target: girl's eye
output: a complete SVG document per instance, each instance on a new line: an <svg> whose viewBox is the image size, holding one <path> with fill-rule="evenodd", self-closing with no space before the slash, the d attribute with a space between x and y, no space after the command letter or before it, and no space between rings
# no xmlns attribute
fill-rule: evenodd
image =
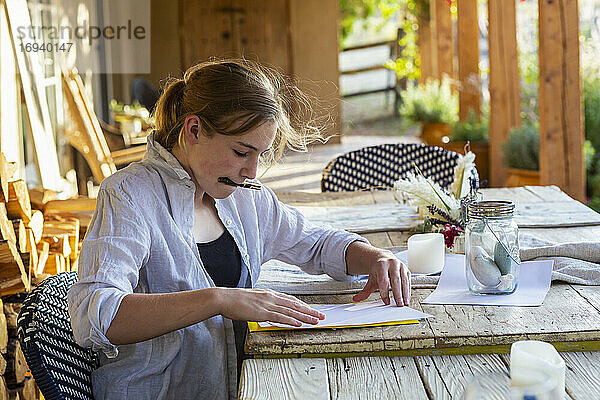
<svg viewBox="0 0 600 400"><path fill-rule="evenodd" d="M246 153L243 153L236 150L233 150L233 152L234 152L236 156L241 157L247 157L248 155L247 151Z"/></svg>

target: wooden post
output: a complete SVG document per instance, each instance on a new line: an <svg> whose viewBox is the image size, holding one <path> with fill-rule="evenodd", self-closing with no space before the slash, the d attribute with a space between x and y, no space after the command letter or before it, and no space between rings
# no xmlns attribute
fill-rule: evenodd
<svg viewBox="0 0 600 400"><path fill-rule="evenodd" d="M478 41L479 37L477 0L462 0L457 2L458 12L457 31L458 29L458 56L459 90L459 117L462 122L467 119L470 109L478 115L480 115L481 81L479 71L479 48Z"/></svg>
<svg viewBox="0 0 600 400"><path fill-rule="evenodd" d="M447 0L430 0L432 27L432 37L434 44L433 52L434 60L435 76L441 80L445 75L452 79L454 77L453 58L453 46L452 23L450 9Z"/></svg>
<svg viewBox="0 0 600 400"><path fill-rule="evenodd" d="M316 97L319 101L319 110L316 110L317 118L328 122L323 134L327 136L334 135L327 143L340 143L342 126L341 119L341 100L338 88L339 83L338 48L338 34L339 2L335 1L305 0L289 0L289 16L290 58L294 77L298 78L298 86L312 96Z"/></svg>
<svg viewBox="0 0 600 400"><path fill-rule="evenodd" d="M507 140L510 129L520 126L520 89L518 63L518 55L516 37L516 7L514 1L494 0L488 0L489 29L488 35L489 39L490 81L490 121L489 132L490 154L490 186L498 187L503 185L506 174L506 168L503 162L502 144Z"/></svg>
<svg viewBox="0 0 600 400"><path fill-rule="evenodd" d="M420 83L425 83L430 78L435 77L433 62L432 36L430 20L422 16L419 16L418 23L417 42L419 50L421 75L420 76Z"/></svg>
<svg viewBox="0 0 600 400"><path fill-rule="evenodd" d="M582 107L581 82L579 68L579 24L577 0L539 0L539 32L540 94L540 178L543 185L555 184L573 197L581 201L585 200L585 169L583 155L584 134L582 120Z"/></svg>

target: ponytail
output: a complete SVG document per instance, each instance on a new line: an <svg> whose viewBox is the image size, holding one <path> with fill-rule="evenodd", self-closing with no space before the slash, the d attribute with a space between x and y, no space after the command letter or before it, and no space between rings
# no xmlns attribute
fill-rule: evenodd
<svg viewBox="0 0 600 400"><path fill-rule="evenodd" d="M177 144L179 137L179 131L181 128L182 104L185 86L185 81L181 79L172 78L167 84L164 92L159 99L154 110L155 120L155 139L164 147L170 151Z"/></svg>

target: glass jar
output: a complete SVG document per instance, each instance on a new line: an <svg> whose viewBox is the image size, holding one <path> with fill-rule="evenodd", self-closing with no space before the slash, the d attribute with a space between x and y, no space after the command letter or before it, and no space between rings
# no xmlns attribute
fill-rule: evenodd
<svg viewBox="0 0 600 400"><path fill-rule="evenodd" d="M471 292L477 294L509 294L514 292L518 284L520 259L519 257L518 228L513 219L515 204L508 201L478 201L469 204L467 208L467 220L465 234L466 238L465 247L466 278L468 287Z"/></svg>

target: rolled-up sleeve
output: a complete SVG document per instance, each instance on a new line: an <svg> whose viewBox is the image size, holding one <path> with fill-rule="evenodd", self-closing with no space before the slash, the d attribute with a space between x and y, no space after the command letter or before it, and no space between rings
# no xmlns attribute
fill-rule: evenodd
<svg viewBox="0 0 600 400"><path fill-rule="evenodd" d="M134 290L138 283L140 267L147 261L150 247L150 237L147 224L141 216L140 207L136 207L125 195L114 188L102 188L99 193L95 212L82 245L78 267L79 280L68 290L68 305L74 336L77 343L84 347L90 347L96 351L102 351L109 357L116 357L119 349L106 338L106 333L117 312L123 298Z"/></svg>
<svg viewBox="0 0 600 400"><path fill-rule="evenodd" d="M355 241L369 242L367 240L356 234L326 226L312 223L301 213L296 208L280 203L271 189L265 188L259 211L259 218L262 222L261 233L264 237L263 244L263 262L273 258L298 266L304 271L310 274L326 274L336 280L343 281L356 279L355 275L347 275L346 254L348 246Z"/></svg>

